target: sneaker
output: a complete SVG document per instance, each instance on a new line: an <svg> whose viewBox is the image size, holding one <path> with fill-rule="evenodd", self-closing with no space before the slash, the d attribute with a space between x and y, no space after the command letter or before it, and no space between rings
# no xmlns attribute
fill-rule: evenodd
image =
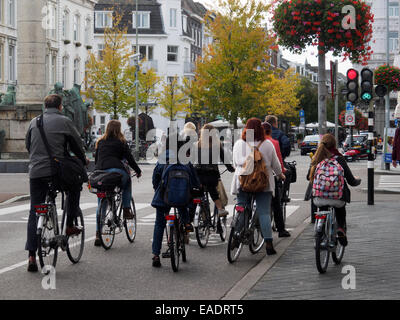
<svg viewBox="0 0 400 320"><path fill-rule="evenodd" d="M187 233L195 231L194 230L192 224L188 223L190 224L186 224L185 227L185 229Z"/></svg>
<svg viewBox="0 0 400 320"><path fill-rule="evenodd" d="M69 236L79 235L82 231L81 229L75 226L71 227L67 227L66 230L66 235Z"/></svg>
<svg viewBox="0 0 400 320"><path fill-rule="evenodd" d="M289 232L288 231L284 229L285 230L279 231L278 237L289 237L291 236Z"/></svg>
<svg viewBox="0 0 400 320"><path fill-rule="evenodd" d="M157 268L161 267L160 257L158 256L153 256L152 261L152 266Z"/></svg>
<svg viewBox="0 0 400 320"><path fill-rule="evenodd" d="M30 272L38 272L38 267L36 261L37 260L29 260L28 265L27 271Z"/></svg>
<svg viewBox="0 0 400 320"><path fill-rule="evenodd" d="M126 219L130 220L134 218L134 217L133 213L132 213L130 208L123 208L123 218Z"/></svg>
<svg viewBox="0 0 400 320"><path fill-rule="evenodd" d="M224 217L228 216L229 212L227 210L223 209L218 209L218 213L219 217Z"/></svg>
<svg viewBox="0 0 400 320"><path fill-rule="evenodd" d="M101 232L96 232L96 238L94 244L94 246L98 246L97 247L101 246L100 233Z"/></svg>

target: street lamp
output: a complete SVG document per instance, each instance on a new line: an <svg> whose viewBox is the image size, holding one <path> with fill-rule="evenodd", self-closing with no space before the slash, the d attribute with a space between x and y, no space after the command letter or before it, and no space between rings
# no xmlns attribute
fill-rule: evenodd
<svg viewBox="0 0 400 320"><path fill-rule="evenodd" d="M138 162L139 158L139 121L138 114L139 104L138 97L139 81L138 77L140 52L138 44L138 0L136 0L136 12L135 16L136 22L135 20L136 36L136 51L135 56L139 55L137 59L135 60L137 63L135 66L135 77L136 95L135 104L136 102L135 111L135 158Z"/></svg>

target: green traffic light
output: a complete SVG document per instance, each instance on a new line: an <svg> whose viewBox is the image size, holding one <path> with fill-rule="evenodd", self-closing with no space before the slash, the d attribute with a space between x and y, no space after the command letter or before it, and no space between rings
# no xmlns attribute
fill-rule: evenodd
<svg viewBox="0 0 400 320"><path fill-rule="evenodd" d="M362 95L362 99L368 101L372 99L372 95L369 93L365 93Z"/></svg>

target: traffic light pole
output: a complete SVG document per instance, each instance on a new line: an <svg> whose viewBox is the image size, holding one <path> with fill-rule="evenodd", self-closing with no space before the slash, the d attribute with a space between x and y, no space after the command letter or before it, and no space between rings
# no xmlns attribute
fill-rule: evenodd
<svg viewBox="0 0 400 320"><path fill-rule="evenodd" d="M374 108L373 103L370 102L368 110L368 198L367 196L368 205L374 205L374 154L373 150L374 140Z"/></svg>

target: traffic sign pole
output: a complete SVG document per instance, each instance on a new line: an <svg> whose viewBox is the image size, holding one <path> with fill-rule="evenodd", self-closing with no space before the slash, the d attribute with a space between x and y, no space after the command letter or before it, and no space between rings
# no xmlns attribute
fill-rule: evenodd
<svg viewBox="0 0 400 320"><path fill-rule="evenodd" d="M368 152L368 165L367 169L368 173L368 195L367 197L368 205L374 205L374 154L373 150L374 140L374 132L373 134L374 126L374 106L373 108L371 101L369 105L368 116L368 144L369 148Z"/></svg>

